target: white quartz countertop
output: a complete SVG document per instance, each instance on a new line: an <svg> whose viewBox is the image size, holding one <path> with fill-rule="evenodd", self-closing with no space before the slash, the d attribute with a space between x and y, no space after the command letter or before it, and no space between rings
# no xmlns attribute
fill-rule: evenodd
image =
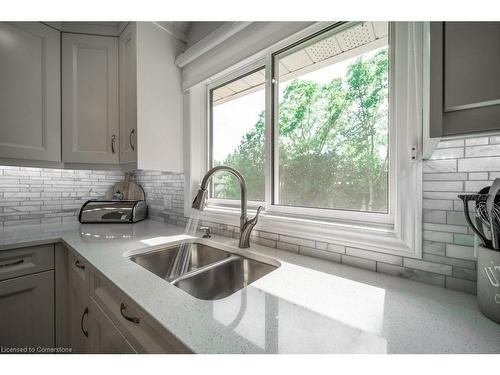
<svg viewBox="0 0 500 375"><path fill-rule="evenodd" d="M281 264L279 268L229 297L213 301L200 300L171 285L128 259L128 255L149 251L183 239L184 228L147 220L136 224L84 224L20 226L0 230L0 250L31 245L61 241L76 251L195 353L500 353L500 326L479 313L475 296L287 252L252 244L248 252ZM214 236L205 243L216 243L228 250L238 252L236 239Z"/></svg>

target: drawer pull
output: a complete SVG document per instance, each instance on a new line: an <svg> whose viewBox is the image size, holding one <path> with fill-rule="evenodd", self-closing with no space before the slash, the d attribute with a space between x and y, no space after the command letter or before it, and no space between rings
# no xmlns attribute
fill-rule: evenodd
<svg viewBox="0 0 500 375"><path fill-rule="evenodd" d="M22 259L9 263L0 264L0 268L5 267L13 266L18 265L24 263L24 259Z"/></svg>
<svg viewBox="0 0 500 375"><path fill-rule="evenodd" d="M85 330L84 327L84 319L87 314L88 316L89 311L88 306L84 311L81 318L81 330L86 337L88 337L88 330Z"/></svg>
<svg viewBox="0 0 500 375"><path fill-rule="evenodd" d="M74 264L77 268L84 269L85 269L85 265L83 264L78 260L76 260Z"/></svg>
<svg viewBox="0 0 500 375"><path fill-rule="evenodd" d="M130 131L129 138L129 143L132 150L133 152L135 149L135 148L132 142L132 137L135 133L135 129L133 129Z"/></svg>
<svg viewBox="0 0 500 375"><path fill-rule="evenodd" d="M140 319L137 317L133 317L127 316L124 312L125 308L126 310L126 305L123 303L121 303L120 310L122 316L127 320L136 324L138 324L140 323Z"/></svg>

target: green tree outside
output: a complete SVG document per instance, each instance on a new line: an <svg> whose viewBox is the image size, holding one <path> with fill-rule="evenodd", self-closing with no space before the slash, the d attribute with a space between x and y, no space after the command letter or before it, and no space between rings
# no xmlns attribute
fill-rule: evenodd
<svg viewBox="0 0 500 375"><path fill-rule="evenodd" d="M279 204L286 205L380 212L387 212L388 176L388 48L382 48L371 56L361 56L348 66L346 76L334 79L326 84L297 79L291 82L284 91L279 106ZM232 166L241 172L246 179L251 200L264 200L264 153L265 113L262 112L256 122L255 127L243 137L238 147L222 161L215 161L215 165L222 164ZM239 198L239 185L230 175L221 175L222 185L218 185L215 195L219 198Z"/></svg>

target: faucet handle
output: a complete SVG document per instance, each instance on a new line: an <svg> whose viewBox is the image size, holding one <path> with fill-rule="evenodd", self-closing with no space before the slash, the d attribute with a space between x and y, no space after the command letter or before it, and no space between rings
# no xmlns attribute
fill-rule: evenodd
<svg viewBox="0 0 500 375"><path fill-rule="evenodd" d="M251 222L251 224L256 225L261 211L264 210L264 206L259 206L257 209L256 216L255 214L254 218L249 220L248 222Z"/></svg>
<svg viewBox="0 0 500 375"><path fill-rule="evenodd" d="M260 212L265 208L262 206L257 207L257 212L255 216L251 219L246 221L242 226L240 234L239 245L240 248L248 248L250 245L250 236L252 231L254 227L257 223Z"/></svg>
<svg viewBox="0 0 500 375"><path fill-rule="evenodd" d="M200 231L201 230L205 232L202 237L203 238L211 238L211 228L206 226L202 226L204 227L200 227Z"/></svg>

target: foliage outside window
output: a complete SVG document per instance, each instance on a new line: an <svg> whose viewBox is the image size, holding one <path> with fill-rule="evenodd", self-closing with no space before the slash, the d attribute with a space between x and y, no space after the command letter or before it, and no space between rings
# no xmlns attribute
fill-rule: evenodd
<svg viewBox="0 0 500 375"><path fill-rule="evenodd" d="M245 178L248 189L248 199L255 201L264 201L265 186L264 177L265 160L264 143L265 115L265 93L264 89L265 75L265 70L262 68L212 90L210 95L212 123L211 151L212 157L212 166L221 165L226 165L236 168ZM213 198L232 199L239 199L240 187L233 175L226 173L220 173L213 177L211 193Z"/></svg>
<svg viewBox="0 0 500 375"><path fill-rule="evenodd" d="M277 205L388 213L388 76L389 52L386 38L384 43L361 44L344 52L335 51L331 44L336 36L330 31L275 55L273 60L277 100L274 110L277 114L274 127L278 139L274 147L274 187L273 204ZM250 200L264 201L266 161L264 149L265 139L264 83L242 90L256 77L249 75L211 91L212 121L212 165L227 164L240 171L246 177ZM235 199L239 198L239 184L230 176L221 175L212 190L212 197ZM239 134L239 143L234 146L223 140L229 135ZM355 36L362 32L363 25L348 31ZM233 125L224 122L224 113L235 120ZM250 74L265 76L264 69ZM243 124L243 119L251 119L251 124Z"/></svg>

